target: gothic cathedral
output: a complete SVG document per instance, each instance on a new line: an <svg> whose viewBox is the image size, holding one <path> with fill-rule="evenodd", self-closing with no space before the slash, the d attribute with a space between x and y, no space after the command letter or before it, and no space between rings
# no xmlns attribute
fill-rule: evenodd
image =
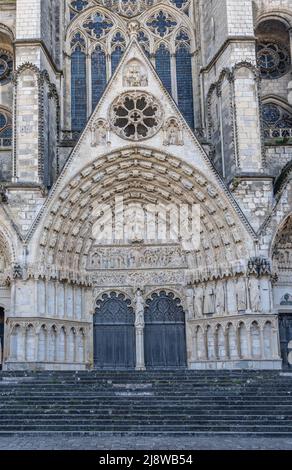
<svg viewBox="0 0 292 470"><path fill-rule="evenodd" d="M4 0L0 2L0 363L3 370L167 369L292 369L292 6L289 0Z"/></svg>

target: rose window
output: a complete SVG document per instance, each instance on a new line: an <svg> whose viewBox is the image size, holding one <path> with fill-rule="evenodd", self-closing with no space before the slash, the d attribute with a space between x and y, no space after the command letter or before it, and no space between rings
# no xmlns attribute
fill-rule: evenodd
<svg viewBox="0 0 292 470"><path fill-rule="evenodd" d="M0 83L2 84L7 83L11 79L13 68L13 60L11 55L7 52L1 49L0 54Z"/></svg>
<svg viewBox="0 0 292 470"><path fill-rule="evenodd" d="M283 45L272 42L263 42L258 44L257 49L257 63L261 70L261 74L263 78L271 79L275 79L280 77L288 72L291 63L289 51Z"/></svg>
<svg viewBox="0 0 292 470"><path fill-rule="evenodd" d="M151 137L158 131L162 124L163 111L159 102L151 95L147 93L135 92L133 94L125 93L115 100L111 108L111 122L115 132L123 138L136 141Z"/></svg>

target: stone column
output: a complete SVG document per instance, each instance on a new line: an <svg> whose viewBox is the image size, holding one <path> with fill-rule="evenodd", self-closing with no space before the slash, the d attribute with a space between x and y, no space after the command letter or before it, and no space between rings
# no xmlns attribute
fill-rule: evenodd
<svg viewBox="0 0 292 470"><path fill-rule="evenodd" d="M264 334L263 330L264 326L262 325L260 326L259 324L260 332L260 343L261 355L261 359L269 359L265 357L264 339Z"/></svg>
<svg viewBox="0 0 292 470"><path fill-rule="evenodd" d="M136 342L136 370L145 370L144 348L144 327L139 326L135 326Z"/></svg>
<svg viewBox="0 0 292 470"><path fill-rule="evenodd" d="M137 289L133 302L135 309L135 324L136 346L136 370L145 370L144 349L144 330L145 326L144 315L144 310L145 302L142 293L141 289Z"/></svg>
<svg viewBox="0 0 292 470"><path fill-rule="evenodd" d="M225 358L226 360L230 359L229 343L228 338L228 333L225 329L224 334L224 344Z"/></svg>

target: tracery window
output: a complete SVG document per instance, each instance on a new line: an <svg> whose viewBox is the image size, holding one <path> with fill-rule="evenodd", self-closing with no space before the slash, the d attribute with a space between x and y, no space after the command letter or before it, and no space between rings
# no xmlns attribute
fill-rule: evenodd
<svg viewBox="0 0 292 470"><path fill-rule="evenodd" d="M12 120L11 115L10 115L5 111L0 109L0 146L1 148L6 147L11 147L12 145Z"/></svg>
<svg viewBox="0 0 292 470"><path fill-rule="evenodd" d="M156 70L164 86L170 94L172 93L171 72L171 58L169 49L162 43L157 50L155 56L155 62Z"/></svg>
<svg viewBox="0 0 292 470"><path fill-rule="evenodd" d="M127 19L123 17L118 20L110 13L120 8L131 8L131 3L142 4L132 0L89 0L77 0L70 3L77 16L72 24L71 43L71 97L72 131L81 131L91 113L99 101L111 76L116 70L130 40ZM184 15L179 12L175 14L173 9L157 7L144 15L137 33L137 39L144 52L155 67L165 88L173 97L190 126L194 127L193 109L192 52L194 48L191 31L189 31ZM179 10L185 12L185 8L189 5L189 0L165 0L165 3L174 6ZM144 10L158 3L154 1L143 0ZM109 9L96 10L91 7L98 2ZM127 17L131 15L127 9Z"/></svg>
<svg viewBox="0 0 292 470"><path fill-rule="evenodd" d="M187 33L182 30L176 35L176 66L178 105L191 128L194 128L193 96L192 66L192 59L190 51L190 39Z"/></svg>
<svg viewBox="0 0 292 470"><path fill-rule="evenodd" d="M292 138L292 114L280 106L276 104L272 103L268 103L263 105L262 110L263 115L264 131L265 138L271 139L276 138Z"/></svg>
<svg viewBox="0 0 292 470"><path fill-rule="evenodd" d="M288 72L290 68L291 62L289 50L282 44L276 42L270 41L264 41L257 44L257 61L260 68L261 74L264 79L276 79L282 76Z"/></svg>
<svg viewBox="0 0 292 470"><path fill-rule="evenodd" d="M115 71L121 59L126 47L126 41L124 36L121 32L117 32L114 36L111 42L111 52L112 50L111 57L111 73L113 74Z"/></svg>
<svg viewBox="0 0 292 470"><path fill-rule="evenodd" d="M71 47L72 51L71 58L71 104L72 126L72 131L79 131L85 126L87 118L87 96L86 71L85 38L78 32L73 38L71 42Z"/></svg>
<svg viewBox="0 0 292 470"><path fill-rule="evenodd" d="M101 97L104 90L106 86L106 56L104 50L98 45L93 52L91 58L91 64L92 70L91 74L92 78L92 110L93 110Z"/></svg>
<svg viewBox="0 0 292 470"><path fill-rule="evenodd" d="M69 1L71 13L71 18L86 8L95 4L108 8L111 11L119 14L129 18L133 17L138 15L157 4L161 0L73 0ZM188 12L188 8L191 0L167 0L169 4L174 6L182 11Z"/></svg>
<svg viewBox="0 0 292 470"><path fill-rule="evenodd" d="M13 68L13 59L12 54L11 54L7 51L3 49L0 49L0 85L2 85L7 83L11 80L12 76Z"/></svg>

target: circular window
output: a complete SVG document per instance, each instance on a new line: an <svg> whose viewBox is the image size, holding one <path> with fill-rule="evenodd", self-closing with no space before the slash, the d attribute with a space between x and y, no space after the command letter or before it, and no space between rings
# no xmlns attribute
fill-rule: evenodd
<svg viewBox="0 0 292 470"><path fill-rule="evenodd" d="M288 72L291 63L289 51L282 45L277 43L269 42L262 42L257 45L257 63L260 68L262 77L269 79L278 78Z"/></svg>
<svg viewBox="0 0 292 470"><path fill-rule="evenodd" d="M7 52L1 49L0 54L0 83L3 84L8 82L11 78L13 67L13 60L11 55Z"/></svg>
<svg viewBox="0 0 292 470"><path fill-rule="evenodd" d="M163 113L161 105L154 96L144 92L136 92L132 93L125 93L116 99L112 105L110 113L110 118L114 131L123 138L131 140L140 140L148 138L152 136L158 131L162 124Z"/></svg>
<svg viewBox="0 0 292 470"><path fill-rule="evenodd" d="M263 118L266 123L273 124L277 122L280 118L281 114L279 108L275 105L271 104L267 104L263 106Z"/></svg>

